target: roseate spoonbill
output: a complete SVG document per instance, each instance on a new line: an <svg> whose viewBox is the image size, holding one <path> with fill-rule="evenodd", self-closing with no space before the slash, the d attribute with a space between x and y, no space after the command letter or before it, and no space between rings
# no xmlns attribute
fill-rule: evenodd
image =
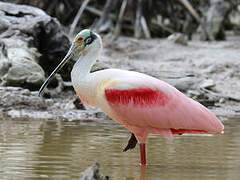
<svg viewBox="0 0 240 180"><path fill-rule="evenodd" d="M148 134L156 134L170 139L175 135L180 135L184 133L201 133L222 134L224 127L220 120L209 110L199 103L187 97L175 88L167 83L142 73L116 69L108 69L90 73L90 69L98 57L102 50L102 41L100 36L90 30L86 29L77 34L68 52L62 61L47 79L40 89L38 94L40 94L57 71L71 58L76 61L71 73L72 84L77 94L84 103L101 108L109 117L128 128L133 133L125 150L135 147L137 139L140 145L140 150L141 164L146 165L145 144Z"/></svg>

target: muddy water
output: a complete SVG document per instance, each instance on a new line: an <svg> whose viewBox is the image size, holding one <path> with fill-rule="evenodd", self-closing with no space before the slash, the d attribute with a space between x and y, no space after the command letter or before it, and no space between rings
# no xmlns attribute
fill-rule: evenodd
<svg viewBox="0 0 240 180"><path fill-rule="evenodd" d="M80 172L95 162L101 163L101 172L115 179L133 180L138 179L178 179L182 180L191 179L210 179L225 180L227 179L236 180L240 179L240 119L232 119L224 122L225 126L225 134L216 136L206 135L184 135L176 137L173 141L168 141L157 136L152 136L148 139L147 150L148 161L149 165L144 169L139 167L139 151L138 147L130 152L123 153L122 150L127 140L129 133L125 128L109 120L109 122L95 122L87 120L70 122L53 120L11 119L0 119L0 180L17 179L35 180L48 179L78 179Z"/></svg>

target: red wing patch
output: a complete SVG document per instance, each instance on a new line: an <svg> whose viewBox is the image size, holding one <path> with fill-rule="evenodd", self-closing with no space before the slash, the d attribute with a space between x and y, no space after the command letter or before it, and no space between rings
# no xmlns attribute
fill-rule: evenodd
<svg viewBox="0 0 240 180"><path fill-rule="evenodd" d="M168 98L165 94L158 90L153 90L149 88L136 88L134 89L123 90L115 89L106 89L105 91L105 95L108 102L112 104L118 105L122 104L123 105L144 106L150 106L157 105L164 106L167 102Z"/></svg>
<svg viewBox="0 0 240 180"><path fill-rule="evenodd" d="M173 135L174 134L179 134L180 135L186 133L209 133L207 131L203 130L198 130L184 129L170 129Z"/></svg>

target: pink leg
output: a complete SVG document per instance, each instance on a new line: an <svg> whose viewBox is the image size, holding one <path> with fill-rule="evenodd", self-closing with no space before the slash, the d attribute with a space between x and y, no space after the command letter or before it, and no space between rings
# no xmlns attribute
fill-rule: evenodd
<svg viewBox="0 0 240 180"><path fill-rule="evenodd" d="M145 143L141 143L139 144L140 146L140 153L141 161L141 165L144 165L145 167L146 163L146 154L145 147Z"/></svg>

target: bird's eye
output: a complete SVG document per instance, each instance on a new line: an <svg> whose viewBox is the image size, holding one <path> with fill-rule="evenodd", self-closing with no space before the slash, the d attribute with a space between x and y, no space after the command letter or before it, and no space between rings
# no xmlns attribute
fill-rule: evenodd
<svg viewBox="0 0 240 180"><path fill-rule="evenodd" d="M91 44L92 40L91 36L90 38L89 36L85 41L85 43L86 45Z"/></svg>

